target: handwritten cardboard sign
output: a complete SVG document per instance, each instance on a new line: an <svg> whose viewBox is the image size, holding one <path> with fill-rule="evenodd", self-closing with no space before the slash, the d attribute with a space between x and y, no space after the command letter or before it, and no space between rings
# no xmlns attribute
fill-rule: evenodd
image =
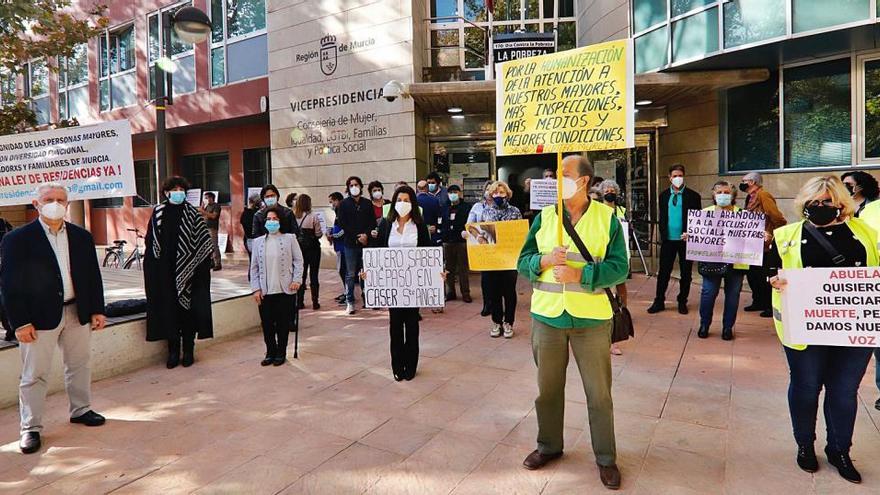
<svg viewBox="0 0 880 495"><path fill-rule="evenodd" d="M414 247L412 248L372 248L364 249L363 258L364 271L366 275L364 292L367 308L400 308L443 307L445 303L444 282L441 275L444 267L443 252L442 247Z"/></svg>

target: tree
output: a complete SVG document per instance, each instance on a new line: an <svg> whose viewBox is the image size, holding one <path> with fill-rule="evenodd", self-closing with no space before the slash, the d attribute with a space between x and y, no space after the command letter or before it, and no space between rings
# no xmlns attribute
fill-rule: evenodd
<svg viewBox="0 0 880 495"><path fill-rule="evenodd" d="M75 47L100 34L109 22L105 16L106 6L96 4L86 11L84 18L78 18L70 12L71 0L2 0L0 4L0 78L14 78L27 70L26 61L44 57L51 71L58 71L57 59L72 56ZM17 100L8 97L8 90L0 108L0 135L31 130L36 126L36 116L28 100ZM11 85L8 81L0 81L5 90ZM69 121L58 123L62 126L75 124Z"/></svg>

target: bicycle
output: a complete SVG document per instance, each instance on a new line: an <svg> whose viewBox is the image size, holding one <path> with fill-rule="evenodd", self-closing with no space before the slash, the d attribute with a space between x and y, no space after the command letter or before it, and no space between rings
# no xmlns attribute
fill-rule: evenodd
<svg viewBox="0 0 880 495"><path fill-rule="evenodd" d="M142 261L144 257L141 253L139 241L144 238L139 229L125 229L130 232L134 232L136 236L136 244L131 254L126 259L124 246L128 243L124 240L113 240L113 246L106 247L106 252L102 266L106 268L114 268L119 269L121 265L123 269L131 269L136 263L136 269L140 271L143 268Z"/></svg>

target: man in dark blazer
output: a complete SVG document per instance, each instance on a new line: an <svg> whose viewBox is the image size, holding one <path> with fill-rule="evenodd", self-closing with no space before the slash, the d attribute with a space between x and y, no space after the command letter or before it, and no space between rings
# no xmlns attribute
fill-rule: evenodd
<svg viewBox="0 0 880 495"><path fill-rule="evenodd" d="M105 418L90 409L90 332L105 327L103 286L93 238L89 232L63 220L67 210L67 191L60 184L44 184L37 190L38 199L32 202L40 214L38 219L6 235L0 247L0 283L2 287L2 302L11 326L15 330L22 356L22 368L20 386L21 437L20 448L23 453L33 453L40 449L47 384L55 347L61 347L65 369L65 384L70 404L70 422L94 427L104 424Z"/></svg>
<svg viewBox="0 0 880 495"><path fill-rule="evenodd" d="M648 313L656 313L665 310L665 296L676 256L678 257L680 270L680 285L678 299L678 311L682 314L688 314L687 303L692 277L692 262L685 259L686 251L686 242L681 238L687 231L687 223L688 211L701 209L700 194L684 185L685 169L682 164L674 164L669 169L670 187L660 194L658 208L660 239L659 268L654 302L648 309Z"/></svg>

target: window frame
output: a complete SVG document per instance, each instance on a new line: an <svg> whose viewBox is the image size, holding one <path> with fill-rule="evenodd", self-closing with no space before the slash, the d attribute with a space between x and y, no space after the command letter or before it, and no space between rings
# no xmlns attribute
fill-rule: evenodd
<svg viewBox="0 0 880 495"><path fill-rule="evenodd" d="M4 67L0 67L0 108L7 105L15 104L18 100L18 74L8 70ZM6 84L11 84L11 91L13 100L10 102L6 102L3 97L4 91L3 89Z"/></svg>
<svg viewBox="0 0 880 495"><path fill-rule="evenodd" d="M187 159L199 158L203 183L207 175L206 163L207 159L215 157L226 157L227 168L231 174L232 164L231 157L229 151L214 151L216 152L197 153L185 155L181 157L180 166L180 173L186 177L191 183L193 188L200 188L204 191L210 190L203 187L205 184L196 184L192 177L185 176L185 168ZM228 201L221 202L219 196L215 201L222 206L230 206L232 203L232 182L231 177L228 177L228 191L229 197Z"/></svg>
<svg viewBox="0 0 880 495"><path fill-rule="evenodd" d="M855 58L855 67L856 77L858 84L854 102L855 113L855 138L857 144L854 155L861 164L870 165L880 165L880 157L876 157L870 158L866 156L866 134L867 130L865 102L866 91L865 86L865 81L866 75L865 66L867 62L880 61L880 51L872 51L857 55Z"/></svg>
<svg viewBox="0 0 880 495"><path fill-rule="evenodd" d="M78 45L83 47L85 51L86 76L84 81L72 85L68 84L69 80L69 63L70 57L62 57L58 62L57 96L59 120L85 117L79 115L71 116L71 112L69 92L72 90L88 87L90 82L88 66L88 42ZM64 94L64 113L62 117L61 99ZM87 108L91 108L90 96L87 91L86 96L89 99ZM62 76L64 83L62 86Z"/></svg>
<svg viewBox="0 0 880 495"><path fill-rule="evenodd" d="M112 79L136 73L137 67L137 54L136 50L137 34L134 19L107 28L99 37L97 50L98 56L98 105L99 113L106 113L117 109L130 107L138 104L137 94L130 105L118 106L113 105L113 88ZM131 26L132 38L132 43L135 48L134 65L129 69L114 72L110 60L109 53L111 49L110 44L110 36L120 32ZM101 84L106 81L108 89L108 106L106 110L101 107ZM103 75L102 66L104 57L102 51L102 37L107 49L107 76ZM117 56L116 64L118 68L119 57ZM118 36L117 39L117 54L118 52Z"/></svg>
<svg viewBox="0 0 880 495"><path fill-rule="evenodd" d="M27 69L24 78L24 97L30 100L31 108L36 112L37 100L48 100L48 112L47 121L42 123L38 122L37 127L50 124L52 120L51 89L51 79L48 61L43 56L27 61ZM38 97L34 97L32 88L33 84L33 68L34 64L40 62L45 63L47 72L45 83L45 92Z"/></svg>
<svg viewBox="0 0 880 495"><path fill-rule="evenodd" d="M193 0L184 0L167 5L146 14L146 35L145 39L146 43L147 67L147 104L155 99L150 93L150 84L151 78L155 76L155 66L157 61L162 58L163 32L163 14L168 11L177 9L187 6L193 6ZM193 91L182 93L173 93L174 97L192 94L198 92L197 67L195 49L195 43L184 43L190 48L178 54L171 54L168 58L173 62L186 57L193 56ZM157 17L157 28L159 40L159 57L155 60L151 60L150 41L150 19L155 16ZM168 90L173 92L173 85Z"/></svg>
<svg viewBox="0 0 880 495"><path fill-rule="evenodd" d="M134 160L135 172L135 182L137 187L137 167L138 163L146 163L150 164L149 171L149 181L151 192L152 193L150 198L145 198L136 193L132 198L132 208L152 208L157 204L159 192L159 186L157 178L157 171L155 158L147 158L149 159L138 160ZM139 199L147 202L147 204L138 204Z"/></svg>
<svg viewBox="0 0 880 495"><path fill-rule="evenodd" d="M207 59L209 84L212 89L237 84L268 77L268 69L265 75L252 77L229 82L229 67L228 46L261 36L268 36L268 6L266 0L262 0L266 11L266 26L261 29L242 35L235 36L230 38L228 32L227 18L228 20L227 7L228 0L219 0L222 4L222 40L217 42L213 42L213 33L209 34ZM218 48L222 48L223 52L223 84L213 85L213 51ZM207 14L213 26L213 15L212 0L207 0Z"/></svg>

